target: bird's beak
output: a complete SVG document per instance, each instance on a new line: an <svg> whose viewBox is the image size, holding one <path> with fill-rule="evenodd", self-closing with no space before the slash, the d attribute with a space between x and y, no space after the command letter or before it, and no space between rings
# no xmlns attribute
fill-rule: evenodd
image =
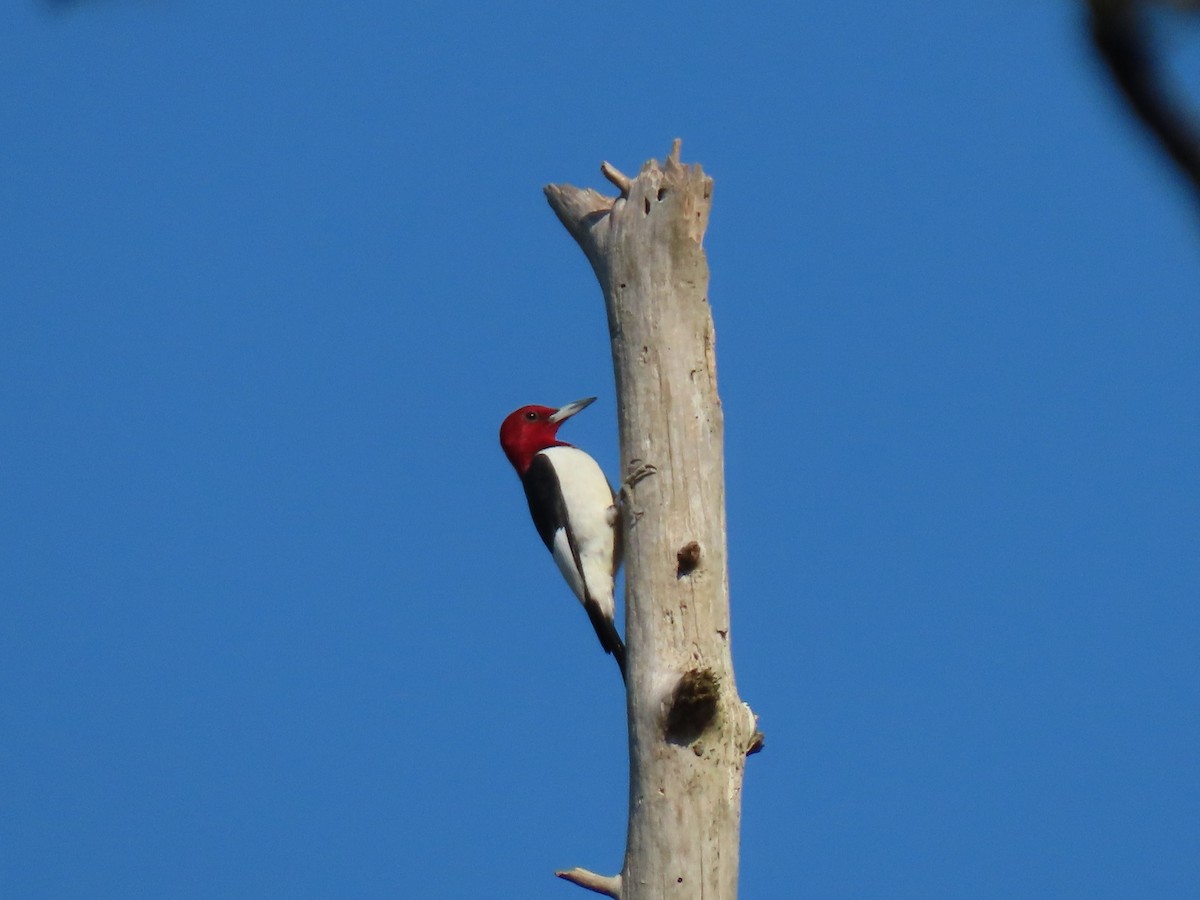
<svg viewBox="0 0 1200 900"><path fill-rule="evenodd" d="M596 397L588 397L565 405L554 412L549 418L550 423L560 423L579 412L596 400Z"/></svg>

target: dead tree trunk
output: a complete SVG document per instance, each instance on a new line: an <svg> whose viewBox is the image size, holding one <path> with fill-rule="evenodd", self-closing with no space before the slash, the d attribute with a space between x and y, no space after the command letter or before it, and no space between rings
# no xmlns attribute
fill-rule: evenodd
<svg viewBox="0 0 1200 900"><path fill-rule="evenodd" d="M623 478L626 583L627 699L630 758L629 817L625 861L620 876L602 876L579 868L557 874L592 890L627 900L671 897L733 900L737 889L741 793L745 756L761 744L753 713L737 694L731 660L723 468L723 415L717 391L713 324L707 296L708 270L702 242L710 210L712 182L697 165L680 164L678 140L663 167L651 160L633 180L604 163L602 171L621 191L617 199L564 184L545 188L550 205L590 260L605 298L615 373Z"/></svg>

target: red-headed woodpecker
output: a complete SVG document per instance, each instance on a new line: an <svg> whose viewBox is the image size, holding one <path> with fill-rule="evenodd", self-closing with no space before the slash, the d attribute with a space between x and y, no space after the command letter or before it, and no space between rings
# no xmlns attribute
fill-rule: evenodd
<svg viewBox="0 0 1200 900"><path fill-rule="evenodd" d="M625 677L625 649L615 626L614 578L620 563L619 517L613 490L595 460L582 450L556 439L560 424L595 401L594 396L555 409L542 406L524 406L507 416L500 429L500 445L522 481L534 525L567 582L584 607L604 650L613 655Z"/></svg>

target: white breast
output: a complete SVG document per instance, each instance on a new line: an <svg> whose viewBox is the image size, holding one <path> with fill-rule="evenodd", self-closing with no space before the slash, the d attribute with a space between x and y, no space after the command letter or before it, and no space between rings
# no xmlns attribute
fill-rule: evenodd
<svg viewBox="0 0 1200 900"><path fill-rule="evenodd" d="M549 458L559 479L559 484L567 514L567 524L578 550L582 571L577 570L565 529L559 529L554 536L552 554L565 579L581 602L590 595L606 616L610 618L615 614L613 579L614 517L610 511L614 504L612 491L600 467L587 453L574 447L552 447L540 452Z"/></svg>

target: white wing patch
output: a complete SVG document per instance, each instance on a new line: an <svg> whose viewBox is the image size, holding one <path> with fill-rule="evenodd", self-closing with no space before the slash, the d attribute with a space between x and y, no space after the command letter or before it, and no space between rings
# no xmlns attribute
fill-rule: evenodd
<svg viewBox="0 0 1200 900"><path fill-rule="evenodd" d="M611 620L615 613L613 578L614 526L612 491L600 467L589 455L575 447L552 447L540 452L549 456L560 477L560 488L567 513L567 526L574 538L582 572L576 566L566 528L559 528L554 536L551 552L565 580L582 603L588 595L594 600L606 617Z"/></svg>
<svg viewBox="0 0 1200 900"><path fill-rule="evenodd" d="M555 533L551 551L554 559L560 571L577 598L583 603L585 596L585 587L583 579L576 565L565 528L559 528Z"/></svg>

